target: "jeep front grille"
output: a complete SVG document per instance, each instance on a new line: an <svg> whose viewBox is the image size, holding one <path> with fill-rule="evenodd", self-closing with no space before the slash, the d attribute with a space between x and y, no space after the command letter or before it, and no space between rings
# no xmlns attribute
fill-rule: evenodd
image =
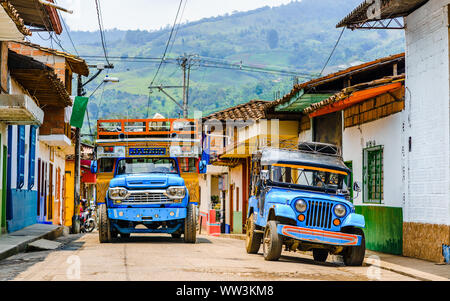
<svg viewBox="0 0 450 301"><path fill-rule="evenodd" d="M159 190L150 190L146 191L130 191L130 195L121 203L125 205L148 204L164 204L173 203L173 200L169 199L165 194L165 191Z"/></svg>
<svg viewBox="0 0 450 301"><path fill-rule="evenodd" d="M319 228L326 229L331 229L332 225L332 212L333 204L332 202L315 200L307 200L308 206L306 217L306 226Z"/></svg>

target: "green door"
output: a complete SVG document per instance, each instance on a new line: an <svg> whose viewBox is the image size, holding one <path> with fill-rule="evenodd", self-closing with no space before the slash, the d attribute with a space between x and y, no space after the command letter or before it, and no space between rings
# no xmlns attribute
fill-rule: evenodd
<svg viewBox="0 0 450 301"><path fill-rule="evenodd" d="M2 173L2 183L0 199L1 210L0 211L0 231L2 232L6 232L6 208L7 180L6 182L7 174L7 147L3 145L3 150L2 155L0 158L0 166ZM1 146L1 140L0 138L0 148Z"/></svg>

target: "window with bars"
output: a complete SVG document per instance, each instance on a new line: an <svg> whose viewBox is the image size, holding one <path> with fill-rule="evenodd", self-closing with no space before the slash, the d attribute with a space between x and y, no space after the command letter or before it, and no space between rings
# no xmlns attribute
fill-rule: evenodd
<svg viewBox="0 0 450 301"><path fill-rule="evenodd" d="M377 146L375 147L367 148L363 150L364 166L364 178L364 194L363 203L376 203L380 204L383 202L384 194L384 187L383 183L384 179L383 162L383 146Z"/></svg>

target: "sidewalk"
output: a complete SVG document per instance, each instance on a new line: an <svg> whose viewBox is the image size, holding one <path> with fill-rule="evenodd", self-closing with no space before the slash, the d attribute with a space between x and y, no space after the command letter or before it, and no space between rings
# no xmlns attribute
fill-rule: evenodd
<svg viewBox="0 0 450 301"><path fill-rule="evenodd" d="M55 225L39 224L34 224L21 230L0 236L0 260L4 259L8 257L24 251L27 249L28 244L43 238L47 239L52 240L58 237L62 234L64 227Z"/></svg>
<svg viewBox="0 0 450 301"><path fill-rule="evenodd" d="M436 264L436 263L418 259L400 256L382 253L366 250L365 263L371 265L420 280L427 281L450 281L450 265L446 264ZM245 241L246 237L245 234L221 234L220 237L223 238L236 239ZM307 252L300 252L309 256L311 254Z"/></svg>

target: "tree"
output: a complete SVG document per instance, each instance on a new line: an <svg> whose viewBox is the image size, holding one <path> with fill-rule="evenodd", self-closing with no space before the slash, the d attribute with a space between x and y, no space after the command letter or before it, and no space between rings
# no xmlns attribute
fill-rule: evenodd
<svg viewBox="0 0 450 301"><path fill-rule="evenodd" d="M274 29L272 29L267 32L267 41L269 45L270 48L273 49L278 47L279 39L278 32Z"/></svg>

